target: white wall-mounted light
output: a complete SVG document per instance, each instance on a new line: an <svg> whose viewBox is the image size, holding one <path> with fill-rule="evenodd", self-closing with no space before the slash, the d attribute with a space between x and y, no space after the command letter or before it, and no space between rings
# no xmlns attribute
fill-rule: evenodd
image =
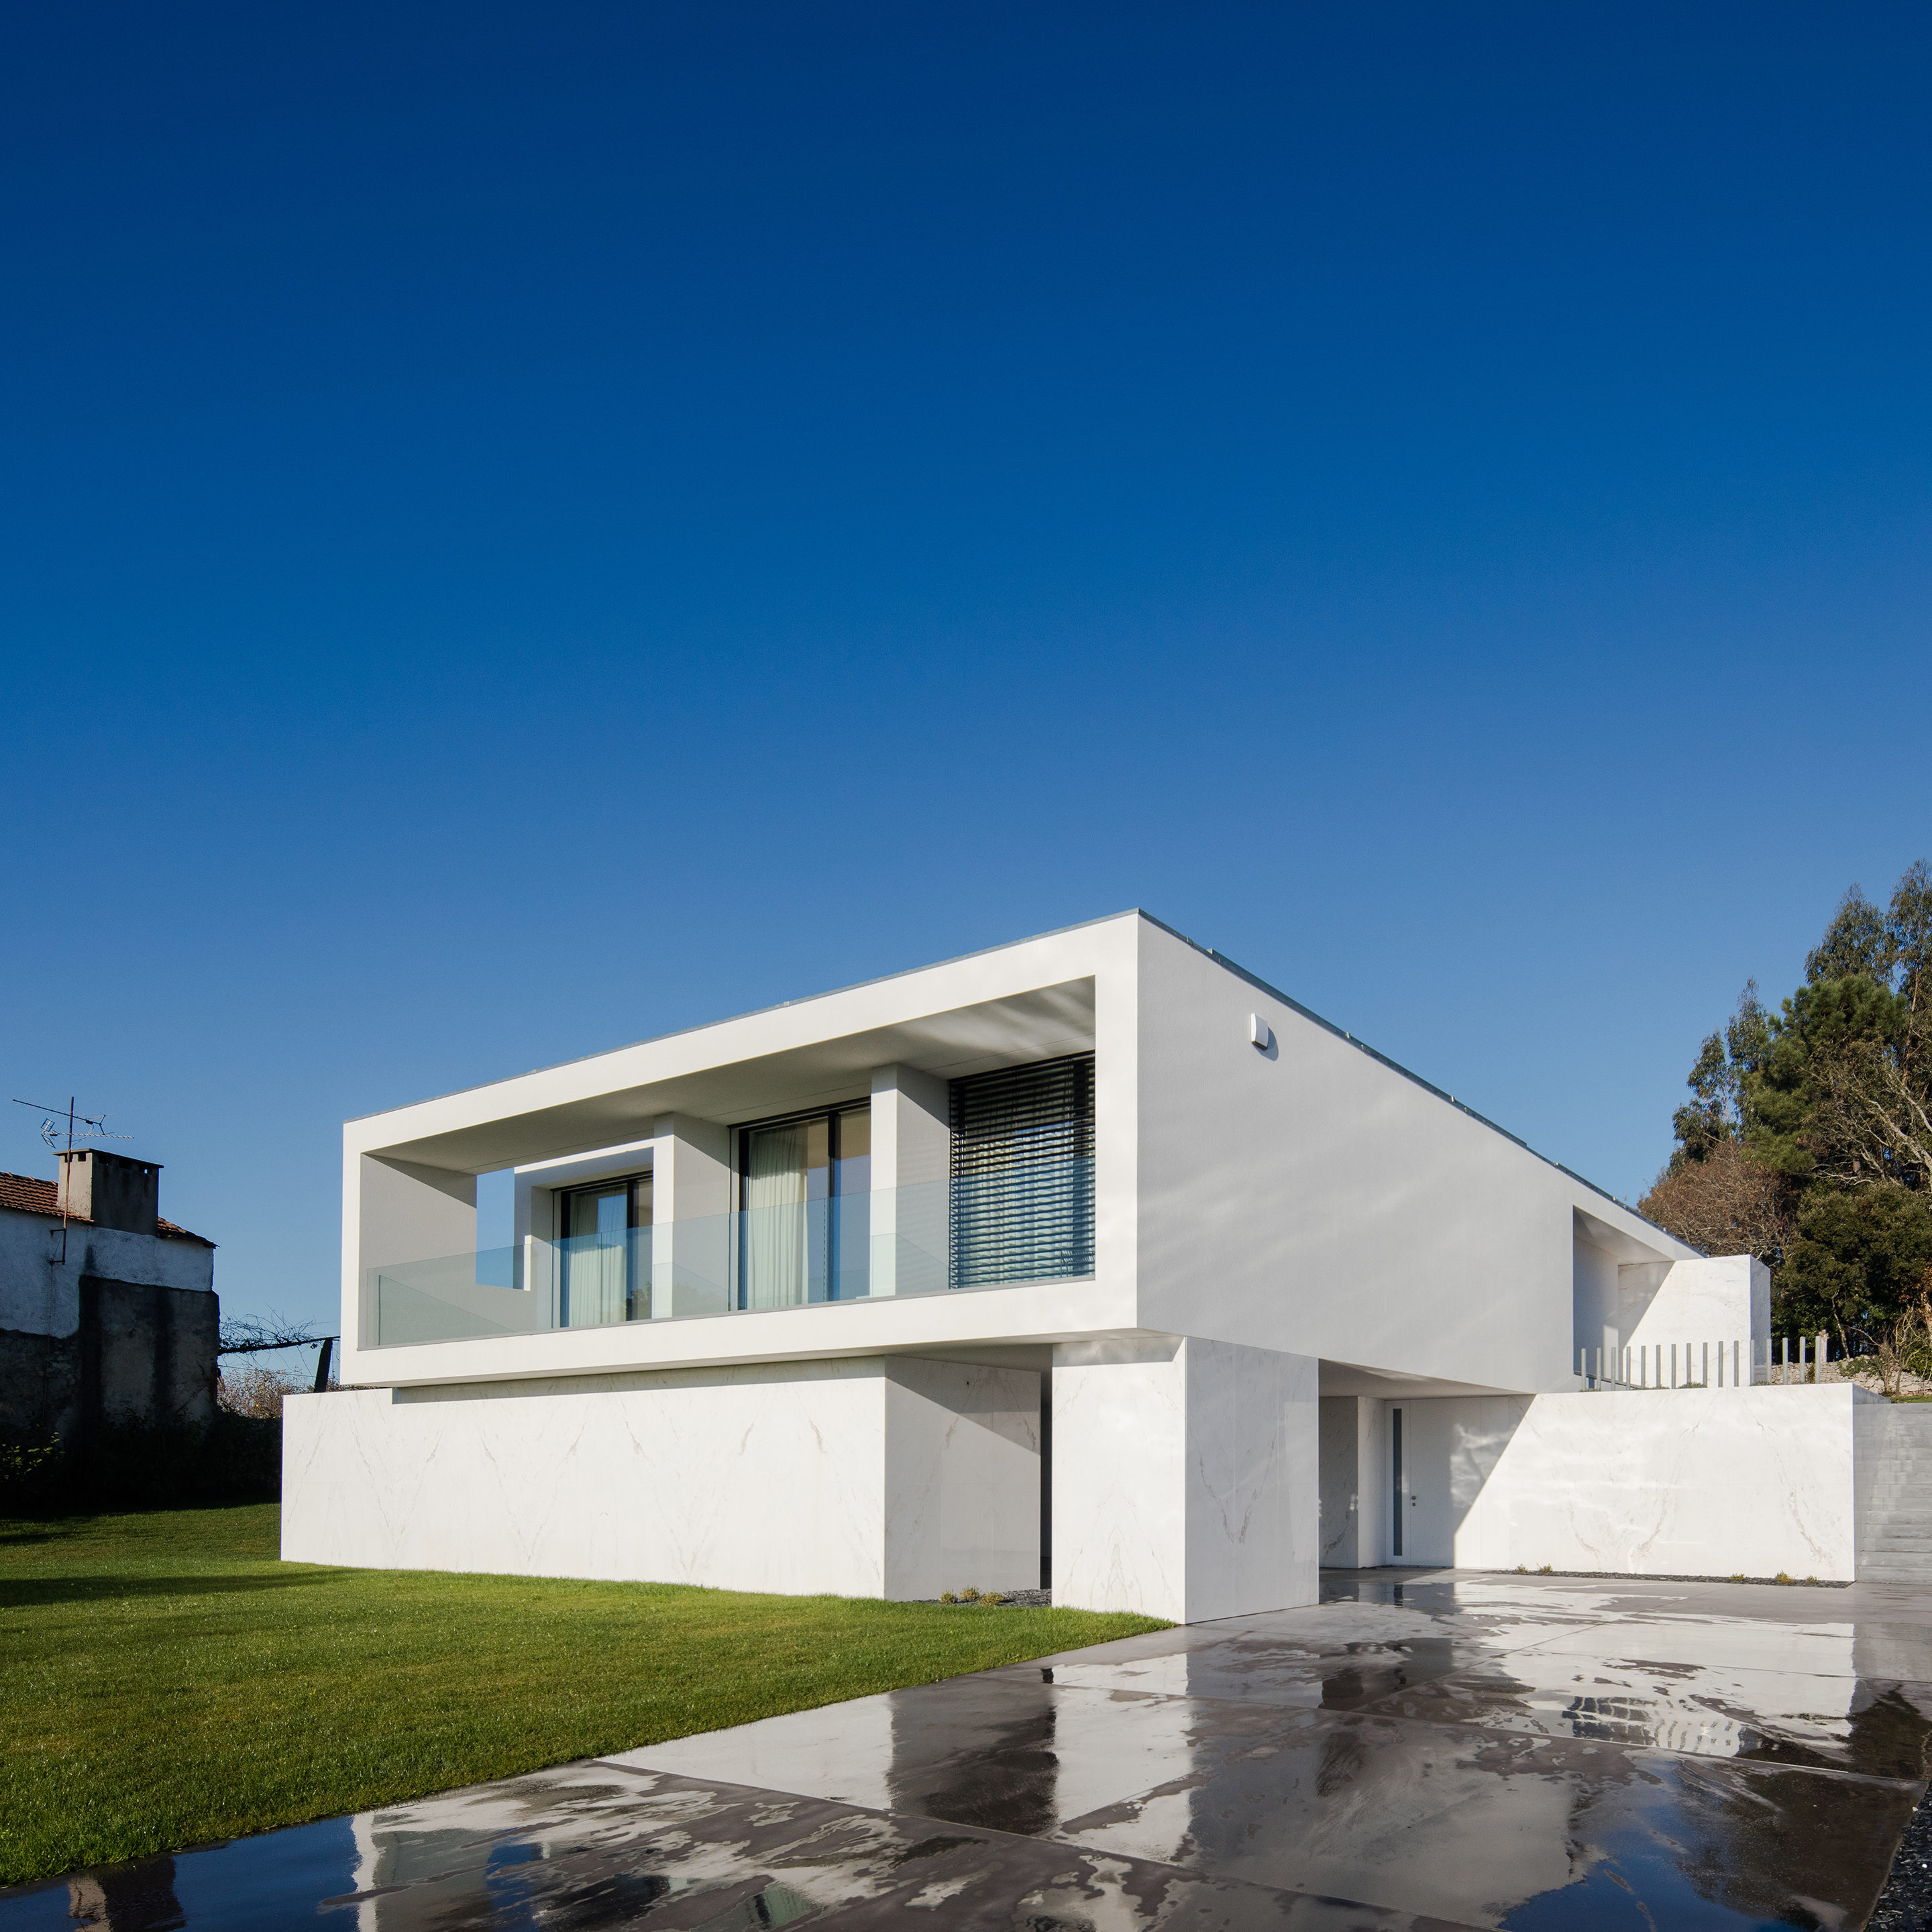
<svg viewBox="0 0 1932 1932"><path fill-rule="evenodd" d="M1273 1037L1270 1028L1260 1015L1251 1013L1250 1016L1250 1036L1251 1043L1259 1051L1266 1052L1272 1042Z"/></svg>

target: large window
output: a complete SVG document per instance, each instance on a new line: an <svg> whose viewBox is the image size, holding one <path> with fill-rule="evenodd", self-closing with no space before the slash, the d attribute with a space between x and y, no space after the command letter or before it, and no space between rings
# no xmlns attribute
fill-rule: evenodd
<svg viewBox="0 0 1932 1932"><path fill-rule="evenodd" d="M1090 1275L1094 1268L1094 1056L1085 1054L960 1078L950 1082L952 1125L951 1279L954 1287L972 1287Z"/></svg>
<svg viewBox="0 0 1932 1932"><path fill-rule="evenodd" d="M611 1179L570 1191L560 1196L560 1326L592 1326L650 1318L652 1178L646 1174Z"/></svg>
<svg viewBox="0 0 1932 1932"><path fill-rule="evenodd" d="M740 1130L739 1137L738 1307L758 1310L866 1297L870 1289L870 1109L865 1104L772 1120Z"/></svg>

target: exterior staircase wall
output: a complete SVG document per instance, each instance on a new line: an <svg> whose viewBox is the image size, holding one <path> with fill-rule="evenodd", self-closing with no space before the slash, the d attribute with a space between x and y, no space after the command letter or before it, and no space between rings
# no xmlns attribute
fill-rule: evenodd
<svg viewBox="0 0 1932 1932"><path fill-rule="evenodd" d="M1932 1403L1862 1406L1855 1414L1857 1477L1857 1575L1858 1581L1932 1586Z"/></svg>

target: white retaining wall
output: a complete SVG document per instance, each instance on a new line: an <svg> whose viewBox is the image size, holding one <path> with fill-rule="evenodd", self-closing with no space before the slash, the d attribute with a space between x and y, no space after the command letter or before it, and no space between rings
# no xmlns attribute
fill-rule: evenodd
<svg viewBox="0 0 1932 1932"><path fill-rule="evenodd" d="M1031 1588L1039 1584L1039 1375L897 1357L290 1396L285 1403L281 1555L286 1560L345 1565L684 1582L749 1591L914 1598L937 1597L944 1588Z"/></svg>
<svg viewBox="0 0 1932 1932"><path fill-rule="evenodd" d="M1448 1563L1477 1569L1536 1568L1660 1575L1856 1577L1857 1531L1854 1412L1880 1399L1848 1384L1822 1386L1444 1398L1406 1402L1406 1481L1420 1499L1408 1513L1403 1564Z"/></svg>

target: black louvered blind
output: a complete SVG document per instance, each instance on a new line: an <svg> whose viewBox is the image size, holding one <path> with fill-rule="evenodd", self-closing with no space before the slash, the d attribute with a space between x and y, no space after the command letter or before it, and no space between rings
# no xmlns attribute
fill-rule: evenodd
<svg viewBox="0 0 1932 1932"><path fill-rule="evenodd" d="M952 1168L950 1256L952 1286L965 1287L1090 1275L1094 1268L1094 1057L1089 1054L1001 1070L951 1082Z"/></svg>

